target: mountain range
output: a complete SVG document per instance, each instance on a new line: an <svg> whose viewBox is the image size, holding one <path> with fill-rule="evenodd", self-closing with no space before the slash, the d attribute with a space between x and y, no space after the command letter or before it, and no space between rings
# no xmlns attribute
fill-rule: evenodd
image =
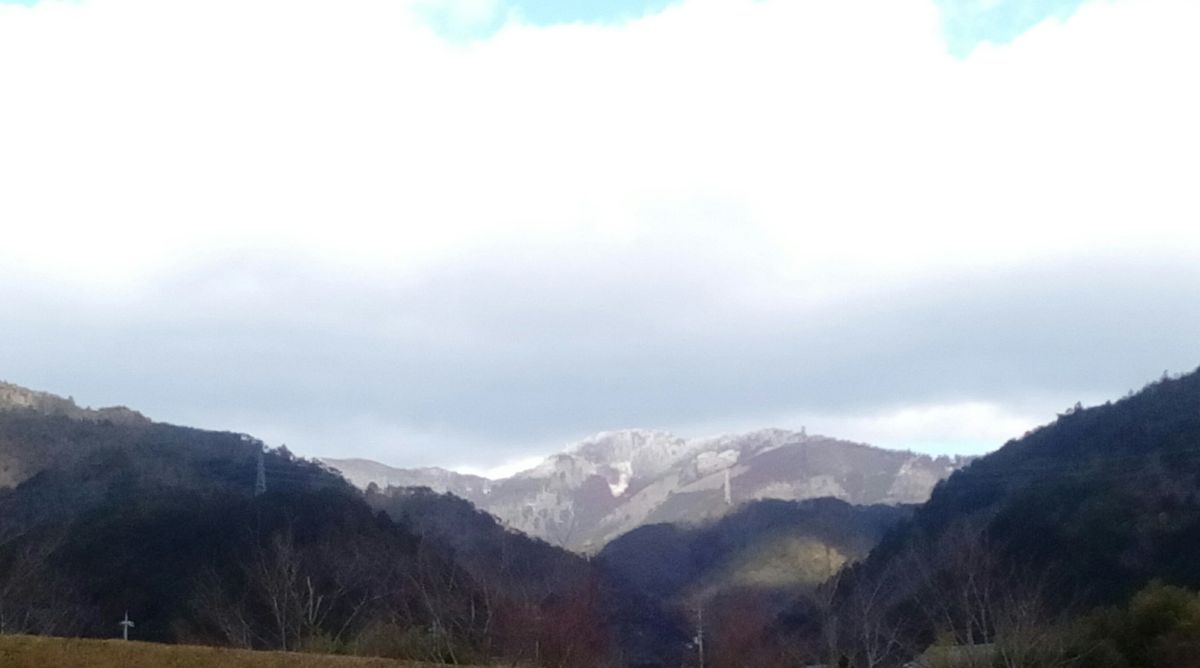
<svg viewBox="0 0 1200 668"><path fill-rule="evenodd" d="M678 522L699 522L720 518L745 502L762 499L798 500L831 497L857 505L921 503L927 499L936 484L971 461L971 457L936 457L904 451L887 450L853 442L801 432L773 429L689 440L663 431L631 430L600 433L548 458L535 467L498 481L437 468L401 469L362 459L321 459L360 488L421 486L458 496L493 514L510 527L569 549L582 552L596 552L613 539L642 525Z"/></svg>
<svg viewBox="0 0 1200 668"><path fill-rule="evenodd" d="M158 424L129 409L89 409L53 395L0 384L0 632L108 637L126 610L137 620L138 639L421 659L446 663L566 666L932 665L928 657L968 657L976 665L1176 668L1194 663L1200 638L1200 570L1193 559L1200 536L1200 372L1158 380L1116 402L1068 409L1056 419L973 461L925 458L799 433L772 431L691 441L658 432L613 432L594 437L522 474L500 482L428 469L398 473L375 465L361 492L327 466L264 445L252 436ZM493 509L525 504L518 518L555 518L561 527L606 536L608 518L635 499L650 500L619 519L642 523L586 557L524 534ZM810 492L890 503L857 506L835 498L779 500L769 494ZM943 483L924 478L937 463L955 469ZM894 503L923 488L934 488L923 504ZM424 488L457 485L454 495Z"/></svg>

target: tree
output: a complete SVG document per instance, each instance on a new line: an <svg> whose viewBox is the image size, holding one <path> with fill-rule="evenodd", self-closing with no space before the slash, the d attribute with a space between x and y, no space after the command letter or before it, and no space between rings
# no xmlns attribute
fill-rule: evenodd
<svg viewBox="0 0 1200 668"><path fill-rule="evenodd" d="M74 590L62 576L53 569L51 559L64 540L61 532L51 532L37 538L22 540L23 536L14 536L6 543L0 543L0 634L64 635L77 632L81 626L84 614Z"/></svg>
<svg viewBox="0 0 1200 668"><path fill-rule="evenodd" d="M1200 594L1154 581L1141 590L1122 608L1107 608L1093 612L1082 621L1074 649L1082 664L1102 668L1144 667L1149 668L1200 668Z"/></svg>
<svg viewBox="0 0 1200 668"><path fill-rule="evenodd" d="M1047 602L1046 593L1052 580L1049 573L1008 555L1004 547L991 541L984 530L969 522L959 522L941 534L936 542L912 549L904 561L917 579L916 600L928 623L928 631L942 643L966 649L956 655L955 664L967 668L1017 668L1034 666L1047 667L1066 664L1067 658L1063 632L1070 606L1060 606L1057 610Z"/></svg>

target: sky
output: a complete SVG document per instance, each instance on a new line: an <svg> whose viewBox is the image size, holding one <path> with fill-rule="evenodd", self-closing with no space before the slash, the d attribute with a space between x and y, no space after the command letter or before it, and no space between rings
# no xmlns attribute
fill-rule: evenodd
<svg viewBox="0 0 1200 668"><path fill-rule="evenodd" d="M568 3L545 0L0 0L0 379L73 397L84 405L129 405L160 421L250 433L308 456L360 456L400 466L434 465L501 476L597 431L638 427L696 436L777 426L936 454L987 452L1078 402L1094 404L1200 364L1200 100L1194 80L1200 6L1192 0L865 0L853 3L786 0L632 0Z"/></svg>

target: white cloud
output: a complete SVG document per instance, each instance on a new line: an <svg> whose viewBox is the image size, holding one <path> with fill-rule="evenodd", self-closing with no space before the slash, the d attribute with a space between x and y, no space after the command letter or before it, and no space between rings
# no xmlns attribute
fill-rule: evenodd
<svg viewBox="0 0 1200 668"><path fill-rule="evenodd" d="M932 5L917 1L876 3L867 22L862 8L808 3L699 0L623 26L509 27L490 40L460 46L439 40L400 2L150 2L143 0L48 1L31 9L5 6L0 24L0 82L7 97L1 113L3 219L20 228L20 259L82 278L160 271L167 257L235 246L280 246L393 268L420 265L501 239L531 242L654 241L672 226L686 232L698 206L716 209L703 234L748 239L751 250L809 280L843 262L886 275L1025 260L1031 256L1196 242L1194 197L1197 99L1185 81L1196 49L1180 30L1198 10L1183 1L1089 5L1067 24L1045 23L1009 47L985 48L963 63L945 54Z"/></svg>
<svg viewBox="0 0 1200 668"><path fill-rule="evenodd" d="M533 468L544 461L544 456L523 457L506 461L496 466L485 468L466 466L458 467L454 470L460 473L476 475L495 480L511 477L516 474Z"/></svg>
<svg viewBox="0 0 1200 668"><path fill-rule="evenodd" d="M1200 46L1188 32L1200 17L1200 6L1185 0L1091 2L1067 22L1046 22L1003 48L984 46L961 62L947 55L932 2L885 0L865 4L735 0L693 0L625 25L536 27L512 21L490 39L458 44L437 38L417 5L381 0L194 0L43 0L34 8L0 6L0 281L58 286L84 304L128 304L130 317L178 302L193 291L179 276L217 274L205 307L234 323L272 301L318 310L307 294L281 296L249 278L223 280L230 258L298 257L337 304L353 298L361 283L410 287L462 262L514 260L532 286L552 282L575 257L629 257L638 266L599 269L639 274L660 261L684 281L708 275L711 257L723 261L721 294L696 309L733 316L746 312L799 316L847 299L1009 267L1095 256L1199 261L1200 100L1191 81ZM447 325L381 314L346 327L411 329L438 338ZM455 4L456 21L488 21L497 7L474 1ZM705 261L678 267L689 251Z"/></svg>
<svg viewBox="0 0 1200 668"><path fill-rule="evenodd" d="M1053 413L1037 412L1018 412L1009 407L986 402L962 402L905 407L877 414L819 418L815 421L821 432L889 448L906 448L940 454L976 454L990 451L1034 428L1054 419Z"/></svg>

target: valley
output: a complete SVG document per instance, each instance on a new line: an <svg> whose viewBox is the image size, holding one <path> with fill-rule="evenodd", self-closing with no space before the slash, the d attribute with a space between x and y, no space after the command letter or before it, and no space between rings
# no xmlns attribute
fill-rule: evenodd
<svg viewBox="0 0 1200 668"><path fill-rule="evenodd" d="M689 441L659 432L604 433L509 479L492 481L435 470L399 470L364 461L338 464L308 460L245 435L160 424L127 409L82 409L70 401L4 384L0 413L0 565L0 656L30 665L75 653L98 665L277 665L283 655L294 665L457 665L636 666L699 665L698 633L704 634L704 666L786 666L838 657L852 665L898 665L915 657L1010 653L1023 667L1086 659L1105 667L1132 653L1142 640L1120 636L1089 647L1087 638L1113 633L1113 614L1136 620L1150 606L1190 606L1200 580L1187 548L1200 540L1200 474L1195 453L1200 437L1200 373L1164 378L1114 403L1069 409L1055 420L977 459L932 458L798 433L770 431ZM44 638L109 638L125 610L137 621L133 638L173 647ZM1158 643L1174 654L1192 642L1186 615ZM340 663L316 655L371 657L411 663ZM184 644L257 650L248 654L189 648ZM559 533L574 523L578 539Z"/></svg>

